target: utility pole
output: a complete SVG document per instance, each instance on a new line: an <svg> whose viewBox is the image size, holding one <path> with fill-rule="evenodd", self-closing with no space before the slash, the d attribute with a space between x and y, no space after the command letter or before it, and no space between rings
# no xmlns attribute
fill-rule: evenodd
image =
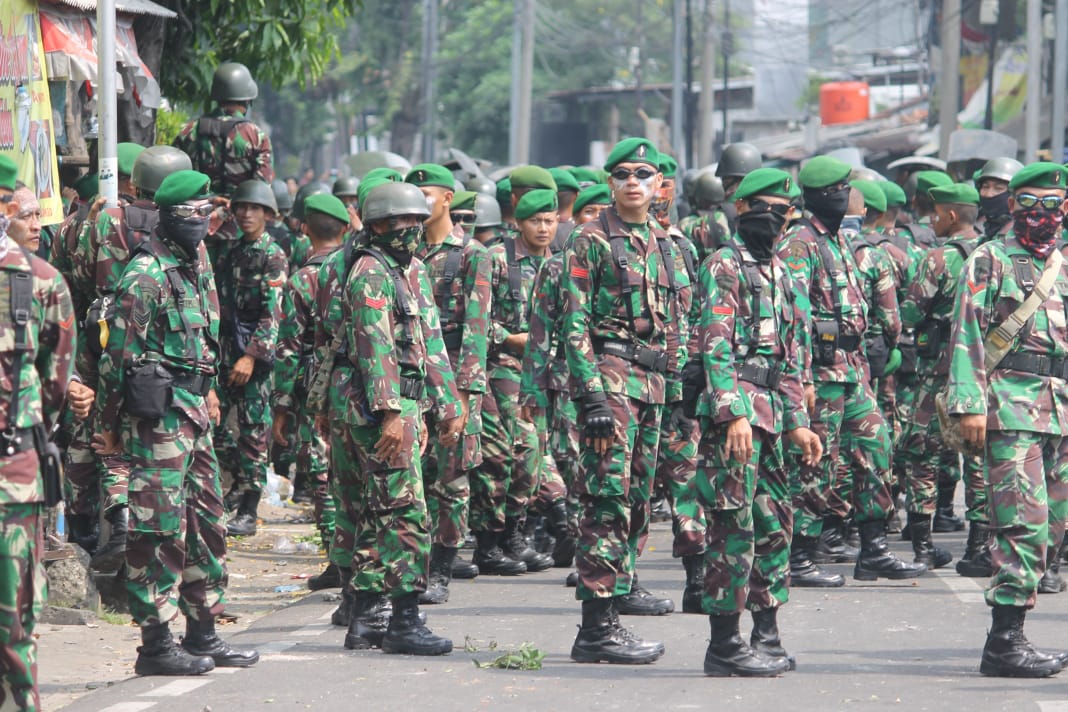
<svg viewBox="0 0 1068 712"><path fill-rule="evenodd" d="M980 0L980 24L985 27L990 34L988 53L987 82L987 91L984 120L984 129L993 130L993 109L994 83L998 29L999 0Z"/></svg>
<svg viewBox="0 0 1068 712"><path fill-rule="evenodd" d="M115 79L116 69L116 17L115 0L99 0L97 7L97 43L98 77L97 95L98 105L98 162L100 195L106 198L106 207L116 207L118 202L117 127L117 103Z"/></svg>
<svg viewBox="0 0 1068 712"><path fill-rule="evenodd" d="M1055 22L1056 34L1054 56L1051 137L1051 161L1059 163L1064 162L1065 110L1066 90L1068 83L1068 0L1056 0L1055 11Z"/></svg>
<svg viewBox="0 0 1068 712"><path fill-rule="evenodd" d="M940 130L939 135L939 157L947 160L951 133L956 130L959 107L959 72L961 45L961 0L943 0L941 33L942 41L942 59L939 77L940 92L939 113Z"/></svg>
<svg viewBox="0 0 1068 712"><path fill-rule="evenodd" d="M723 73L722 112L722 131L720 145L721 150L730 142L729 137L728 107L729 101L729 61L733 48L733 37L730 24L730 0L724 0L723 40L722 38Z"/></svg>
<svg viewBox="0 0 1068 712"><path fill-rule="evenodd" d="M424 0L424 29L422 66L423 88L423 120L421 150L422 160L427 163L435 159L435 136L436 132L435 121L436 116L435 105L435 65L438 36L438 0Z"/></svg>
<svg viewBox="0 0 1068 712"><path fill-rule="evenodd" d="M702 25L704 29L702 41L700 79L701 92L699 97L698 112L697 167L706 166L713 161L713 144L715 140L715 133L713 124L714 106L715 34L716 24L714 14L713 0L704 0L705 5Z"/></svg>
<svg viewBox="0 0 1068 712"><path fill-rule="evenodd" d="M1027 0L1026 17L1027 46L1028 54L1028 77L1026 95L1025 124L1025 148L1023 160L1025 164L1036 161L1040 144L1039 133L1041 109L1041 63L1042 41L1042 0Z"/></svg>
<svg viewBox="0 0 1068 712"><path fill-rule="evenodd" d="M510 139L509 162L512 166L529 163L530 134L531 130L533 54L534 44L534 18L535 0L514 0L513 23L512 70L513 79L510 98Z"/></svg>
<svg viewBox="0 0 1068 712"><path fill-rule="evenodd" d="M685 0L674 0L673 7L673 48L672 71L671 122L671 137L673 152L684 167L689 167L683 133L683 109L684 97L683 74L683 40Z"/></svg>
<svg viewBox="0 0 1068 712"><path fill-rule="evenodd" d="M516 79L520 76L522 61L522 44L523 32L522 28L524 0L514 0L513 11L513 30L511 60L511 75L513 79L510 89L509 124L509 164L514 165L518 164L518 146L520 99L520 82Z"/></svg>
<svg viewBox="0 0 1068 712"><path fill-rule="evenodd" d="M692 23L693 13L692 0L685 0L686 46L686 55L685 74L686 78L685 97L685 131L686 165L690 167L696 167L694 152L693 91L693 40Z"/></svg>

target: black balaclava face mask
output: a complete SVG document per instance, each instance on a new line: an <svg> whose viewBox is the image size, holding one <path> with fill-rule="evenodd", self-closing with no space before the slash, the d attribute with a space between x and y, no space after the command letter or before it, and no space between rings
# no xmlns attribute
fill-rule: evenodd
<svg viewBox="0 0 1068 712"><path fill-rule="evenodd" d="M850 188L847 184L843 189L826 194L823 189L808 188L804 189L804 206L823 223L831 233L837 233L848 208Z"/></svg>
<svg viewBox="0 0 1068 712"><path fill-rule="evenodd" d="M996 195L987 197L980 197L980 213L985 219L1001 222L1010 217L1009 202L1010 195L1008 191L1005 191Z"/></svg>
<svg viewBox="0 0 1068 712"><path fill-rule="evenodd" d="M160 213L160 226L164 237L181 249L190 260L196 261L198 257L198 247L207 235L210 223L210 218L197 215L187 218L181 218L177 216L168 208L161 208Z"/></svg>
<svg viewBox="0 0 1068 712"><path fill-rule="evenodd" d="M749 251L758 262L769 263L774 254L775 244L778 237L786 223L787 217L772 211L763 211L751 210L736 217L736 230Z"/></svg>

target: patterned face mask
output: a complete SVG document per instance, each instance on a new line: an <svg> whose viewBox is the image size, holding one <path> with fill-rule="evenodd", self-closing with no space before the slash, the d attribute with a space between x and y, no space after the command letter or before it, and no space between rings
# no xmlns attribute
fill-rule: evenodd
<svg viewBox="0 0 1068 712"><path fill-rule="evenodd" d="M1017 211L1013 213L1014 226L1014 233L1021 245L1036 257L1044 259L1050 255L1056 246L1056 240L1060 232L1063 215L1059 209L1051 210L1037 205L1031 208Z"/></svg>
<svg viewBox="0 0 1068 712"><path fill-rule="evenodd" d="M406 265L422 243L424 234L424 226L420 224L415 226L393 229L374 237L374 241L382 246L400 262Z"/></svg>

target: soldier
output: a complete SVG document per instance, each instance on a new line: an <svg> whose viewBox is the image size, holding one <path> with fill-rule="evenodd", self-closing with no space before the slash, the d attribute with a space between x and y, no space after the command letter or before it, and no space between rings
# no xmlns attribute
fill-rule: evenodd
<svg viewBox="0 0 1068 712"><path fill-rule="evenodd" d="M258 97L258 87L247 67L240 63L228 62L218 66L213 77L210 95L216 106L211 113L185 123L174 141L174 146L182 150L191 158L194 168L210 176L213 192L229 198L242 182L254 179L270 184L275 179L271 143L267 134L248 118L251 102Z"/></svg>
<svg viewBox="0 0 1068 712"><path fill-rule="evenodd" d="M808 217L795 221L779 250L794 280L798 304L811 328L811 347L805 358L806 402L812 415L812 428L825 444L826 453L819 465L802 465L794 501L796 511L791 558L792 584L800 586L843 586L843 577L823 571L810 559L821 534L825 514L849 512L849 505L839 500L845 487L838 482L839 476L851 476L854 517L860 530L861 550L854 568L854 579L863 580L912 578L926 572L926 565L905 563L889 551L886 539L886 519L893 505L888 485L892 445L886 423L878 408L868 379L869 368L861 346L868 322L867 309L854 258L839 228L848 208L850 187L847 182L850 166L832 157L818 156L806 163L799 175Z"/></svg>
<svg viewBox="0 0 1068 712"><path fill-rule="evenodd" d="M982 232L988 238L1005 234L1011 229L1012 217L1008 204L1010 197L1008 183L1023 166L1020 162L1008 157L989 159L980 170L976 182L976 187L979 192L979 212Z"/></svg>
<svg viewBox="0 0 1068 712"><path fill-rule="evenodd" d="M732 234L734 230L734 207L731 201L735 190L744 176L763 165L760 150L751 144L738 142L725 146L716 167L715 176L721 179L724 192L723 212L727 221L727 233Z"/></svg>
<svg viewBox="0 0 1068 712"><path fill-rule="evenodd" d="M597 219L602 211L612 203L612 194L609 186L600 183L585 188L579 195L575 202L573 212L576 225L583 225Z"/></svg>
<svg viewBox="0 0 1068 712"><path fill-rule="evenodd" d="M552 249L553 253L561 251L575 226L574 213L574 205L581 189L578 181L570 171L558 167L549 170L557 189L557 195L559 204L557 234L553 241Z"/></svg>
<svg viewBox="0 0 1068 712"><path fill-rule="evenodd" d="M674 278L674 245L650 218L649 209L661 185L658 152L648 140L633 138L619 142L606 160L615 202L595 221L578 228L567 256L561 285L566 295L562 332L583 434L580 471L573 486L582 506L576 562L578 573L576 596L582 603L582 623L570 656L580 662L652 663L665 653L662 643L642 641L621 626L617 610L619 599L633 592L631 603L664 610L665 606L637 584L634 573L640 535L645 528L664 405L682 398L676 374L667 372L670 363L681 365L684 357L671 282Z"/></svg>
<svg viewBox="0 0 1068 712"><path fill-rule="evenodd" d="M271 185L278 211L268 222L266 229L277 246L281 248L287 259L290 275L301 267L310 254L310 242L307 236L300 232L300 224L297 225L297 232L291 230L288 223L289 217L294 205L294 200L285 183L276 179Z"/></svg>
<svg viewBox="0 0 1068 712"><path fill-rule="evenodd" d="M460 190L455 193L454 198L449 207L449 214L452 225L459 228L462 234L466 238L472 237L474 224L476 218L475 205L478 193L473 191Z"/></svg>
<svg viewBox="0 0 1068 712"><path fill-rule="evenodd" d="M219 260L216 281L221 307L220 339L221 359L219 371L221 422L214 434L235 478L228 497L236 508L236 513L226 527L229 536L250 536L256 533L258 505L266 482L272 422L270 407L271 374L282 311L282 293L288 271L285 256L266 231L267 220L278 210L269 184L256 180L243 182L234 193L231 204L241 232L241 240ZM232 433L228 422L231 411L236 413L237 434Z"/></svg>
<svg viewBox="0 0 1068 712"><path fill-rule="evenodd" d="M911 200L911 208L913 221L901 227L901 232L908 238L912 245L922 250L927 250L937 246L937 241L933 229L930 223L934 212L934 206L929 195L930 189L934 187L950 185L954 182L950 176L942 171L934 170L918 171L910 177L910 182L914 187L914 193Z"/></svg>
<svg viewBox="0 0 1068 712"><path fill-rule="evenodd" d="M420 655L442 655L452 651L452 641L433 634L419 618L418 595L426 590L429 543L419 450L425 439L423 407L429 407L437 426L439 440L457 445L467 415L445 353L437 312L423 265L414 255L422 243L423 221L428 216L427 202L417 187L406 184L384 184L372 189L361 209L370 244L355 249L355 260L344 290L344 356L354 368L343 397L346 404L343 421L350 431L365 499L367 523L374 536L378 556L358 554L353 563L356 586L351 623L344 642L347 649L381 647L384 652ZM381 608L382 593L361 588L362 569L380 567L385 568L384 591L392 600L392 615L385 630L368 625L367 614Z"/></svg>
<svg viewBox="0 0 1068 712"><path fill-rule="evenodd" d="M700 319L695 340L699 356L686 367L686 385L702 423L695 488L699 502L709 513L702 608L710 614L711 638L704 662L705 675L775 676L795 666L781 645L776 612L787 601L792 514L789 483L781 436L785 432L810 466L819 462L823 446L808 426L802 379L802 350L807 348L807 335L786 268L774 251L796 198L801 194L789 174L774 168L759 168L747 174L735 192L737 234L701 266ZM754 627L749 645L739 637L739 617L746 607L752 612Z"/></svg>
<svg viewBox="0 0 1068 712"><path fill-rule="evenodd" d="M433 434L422 461L432 539L428 589L420 597L420 603L445 603L449 598L449 585L468 526L471 473L482 464L481 435L482 398L487 389L486 363L490 322L490 258L482 245L465 234L463 227L452 223L452 212L468 206L457 205L450 188L454 176L443 167L433 163L412 168L405 181L418 187L432 208L425 224L424 242L414 254L424 265L438 312L442 336L459 393L467 405L468 420L458 442L442 441ZM455 193L473 209L476 193ZM462 572L468 578L481 572L476 566L460 562L472 568Z"/></svg>
<svg viewBox="0 0 1068 712"><path fill-rule="evenodd" d="M692 242L697 249L700 263L719 248L729 236L727 216L722 209L726 196L721 179L709 171L704 171L697 176L693 188L696 213L683 219L679 226L684 235Z"/></svg>
<svg viewBox="0 0 1068 712"><path fill-rule="evenodd" d="M359 178L352 176L338 178L334 183L331 190L332 194L339 198L345 206L350 216L350 229L355 232L362 228L362 224L359 219L358 210L359 187L361 182ZM372 175L370 171L368 175Z"/></svg>
<svg viewBox="0 0 1068 712"><path fill-rule="evenodd" d="M962 438L972 452L983 453L993 545L991 551L994 573L984 594L993 618L979 668L984 675L1011 677L1045 677L1062 671L1065 656L1037 651L1023 635L1025 614L1036 603L1036 587L1044 571L1051 534L1063 536L1065 507L1068 500L1062 471L1068 452L1062 425L1068 405L1065 362L1068 355L1068 330L1065 326L1063 295L1068 294L1068 268L1058 247L1068 173L1061 164L1038 162L1019 170L1009 184L1013 228L1003 240L991 240L977 247L962 269L952 319L946 411L957 419Z"/></svg>
<svg viewBox="0 0 1068 712"><path fill-rule="evenodd" d="M506 231L502 223L501 210L496 198L479 193L475 200L475 218L472 235L475 239L488 249L502 240Z"/></svg>
<svg viewBox="0 0 1068 712"><path fill-rule="evenodd" d="M211 439L211 420L218 418L217 400L210 394L218 363L218 305L210 266L202 264L202 245L213 209L208 175L185 169L167 176L155 194L161 220L153 234L134 254L117 287L118 306L100 365L99 415L93 448L103 457L125 451L130 459L130 528L126 547L127 587L131 614L141 629L142 643L134 668L140 675L196 675L221 667L247 667L259 660L256 652L233 649L215 634L215 618L223 612L226 580L223 508L217 461ZM179 647L168 627L180 610L186 617L186 633Z"/></svg>
<svg viewBox="0 0 1068 712"><path fill-rule="evenodd" d="M35 255L39 252L41 244L42 227L41 220L42 214L40 204L35 194L25 186L19 186L14 192L13 202L19 204L19 212L9 227L8 235L17 245Z"/></svg>
<svg viewBox="0 0 1068 712"><path fill-rule="evenodd" d="M2 426L0 466L0 612L0 708L36 711L40 708L37 680L36 620L45 601L46 578L42 561L44 534L43 512L59 500L59 471L44 471L43 448L63 406L72 371L75 330L71 298L60 274L44 261L25 252L8 237L8 230L20 207L13 197L16 184L16 163L6 156L0 156L0 268L5 274L3 317L5 336L1 363L7 384L5 401L0 407Z"/></svg>

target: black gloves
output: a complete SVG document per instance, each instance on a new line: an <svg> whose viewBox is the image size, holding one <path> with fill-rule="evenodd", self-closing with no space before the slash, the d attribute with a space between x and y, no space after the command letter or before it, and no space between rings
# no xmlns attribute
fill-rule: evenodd
<svg viewBox="0 0 1068 712"><path fill-rule="evenodd" d="M679 402L672 405L668 423L669 427L681 435L683 439L689 439L692 435L696 425L687 412L687 405L683 402Z"/></svg>
<svg viewBox="0 0 1068 712"><path fill-rule="evenodd" d="M583 433L586 438L596 439L614 437L615 419L603 391L587 394L581 401L583 420Z"/></svg>

